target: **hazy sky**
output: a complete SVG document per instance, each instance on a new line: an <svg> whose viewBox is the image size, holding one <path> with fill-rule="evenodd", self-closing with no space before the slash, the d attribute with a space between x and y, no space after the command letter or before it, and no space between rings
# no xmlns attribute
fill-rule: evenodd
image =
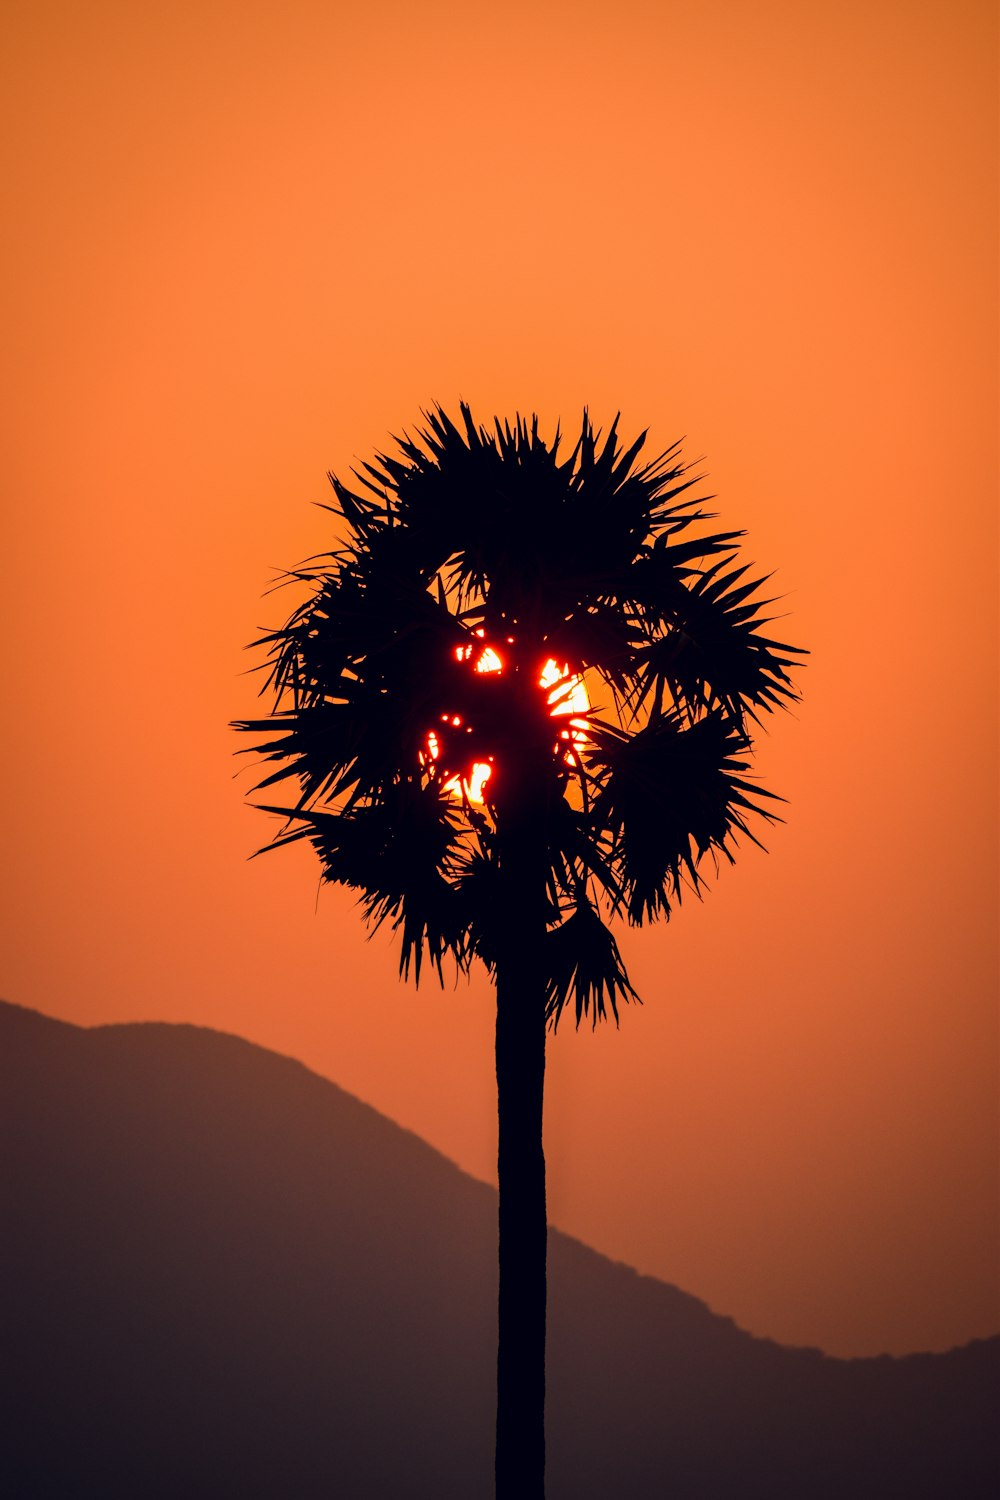
<svg viewBox="0 0 1000 1500"><path fill-rule="evenodd" d="M368 942L348 896L317 889L317 869L303 847L247 863L271 828L245 805L228 720L256 710L244 643L285 617L290 600L260 597L278 570L331 543L324 474L367 458L434 401L576 425L584 403L603 426L620 408L625 438L648 425L652 452L682 437L726 525L748 528L748 556L777 575L788 639L812 648L800 708L774 722L756 757L765 784L788 797L787 821L664 927L621 939L644 1004L595 1034L562 1029L550 1048L546 1124L551 1220L601 1250L695 1293L754 1332L847 1354L939 1348L997 1331L997 13L994 4L875 0L505 5L413 4L31 4L7 6L2 145L7 193L3 247L5 838L0 994L83 1024L157 1018L221 1027L300 1058L487 1178L496 1157L491 995L484 982L402 988L387 937Z"/></svg>

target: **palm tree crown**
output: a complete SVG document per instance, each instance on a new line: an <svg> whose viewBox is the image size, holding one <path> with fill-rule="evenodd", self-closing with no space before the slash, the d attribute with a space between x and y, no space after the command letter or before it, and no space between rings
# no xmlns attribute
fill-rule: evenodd
<svg viewBox="0 0 1000 1500"><path fill-rule="evenodd" d="M282 628L264 637L274 714L239 723L273 767L257 789L295 780L299 794L286 806L267 808L288 820L273 845L308 837L320 857L324 878L356 888L369 921L389 920L401 939L400 972L420 977L421 961L496 964L499 831L516 806L526 809L545 843L546 1017L554 1026L567 1004L596 1022L634 994L608 922L619 912L635 925L669 914L685 886L699 890L705 856L730 860L737 835L753 838L752 818L774 819L773 796L747 780L750 729L763 713L797 698L789 673L798 650L767 636L761 585L735 557L740 531L712 531L676 445L648 464L639 462L645 434L623 450L616 419L602 442L586 415L571 453L539 436L537 418L481 428L463 403L460 426L435 406L421 431L355 472L354 489L330 475L347 540L289 575L309 592Z"/></svg>

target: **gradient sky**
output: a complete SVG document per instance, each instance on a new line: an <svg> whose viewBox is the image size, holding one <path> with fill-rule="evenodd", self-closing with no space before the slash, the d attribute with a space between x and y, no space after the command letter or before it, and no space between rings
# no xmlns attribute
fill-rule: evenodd
<svg viewBox="0 0 1000 1500"><path fill-rule="evenodd" d="M665 926L622 939L644 1006L594 1034L562 1029L549 1050L546 1136L551 1220L601 1250L695 1293L754 1332L843 1354L940 1348L997 1331L997 12L994 4L874 0L541 5L247 4L9 4L0 106L7 200L3 244L5 826L0 995L75 1022L168 1019L227 1029L303 1060L488 1179L496 1157L491 995L486 982L401 987L389 938L367 940L349 896L317 889L317 869L303 847L247 863L271 825L245 806L228 720L256 711L244 643L285 617L286 598L261 598L276 571L330 544L324 473L369 457L434 401L576 425L581 409L701 459L725 525L748 528L748 556L777 574L789 639L812 648L799 709L773 722L756 758L764 783L788 797L787 821Z"/></svg>

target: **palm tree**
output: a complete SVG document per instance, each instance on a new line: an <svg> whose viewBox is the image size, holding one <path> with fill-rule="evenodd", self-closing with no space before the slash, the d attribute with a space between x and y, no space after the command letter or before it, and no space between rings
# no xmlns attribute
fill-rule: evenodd
<svg viewBox="0 0 1000 1500"><path fill-rule="evenodd" d="M542 1117L546 1033L567 1010L594 1023L635 996L609 923L619 913L635 926L669 914L685 887L699 892L704 858L732 860L736 835L753 838L753 816L773 821L772 796L747 779L750 728L762 713L796 698L789 671L797 651L762 634L760 583L734 562L739 531L710 531L677 445L650 463L639 464L645 433L622 452L616 418L602 444L585 411L580 435L568 457L539 435L537 418L479 428L463 403L458 426L437 406L416 435L354 472L355 488L329 476L346 534L339 547L286 575L308 594L284 625L255 644L268 648L266 692L276 704L270 717L239 722L272 768L256 790L291 780L299 793L288 805L266 807L286 819L271 847L307 837L320 857L323 878L355 888L369 924L390 923L400 940L400 974L419 980L422 965L484 963L495 983L500 1195L496 1467L497 1500L533 1500L544 1493L544 1381L546 1220Z"/></svg>

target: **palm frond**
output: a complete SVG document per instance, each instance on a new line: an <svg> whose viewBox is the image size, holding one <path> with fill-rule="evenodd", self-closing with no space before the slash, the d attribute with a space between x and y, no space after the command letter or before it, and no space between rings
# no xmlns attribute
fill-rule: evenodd
<svg viewBox="0 0 1000 1500"><path fill-rule="evenodd" d="M461 969L468 965L467 908L453 874L462 860L456 809L437 788L414 781L396 783L378 803L367 803L338 813L321 809L265 807L297 825L282 832L270 847L280 847L305 837L319 856L323 880L358 890L364 915L374 930L390 919L393 931L400 934L400 973L407 978L412 963L415 981L419 981L424 953L443 981L443 959L450 953Z"/></svg>
<svg viewBox="0 0 1000 1500"><path fill-rule="evenodd" d="M608 1006L618 1024L618 1001L640 1000L629 980L614 936L586 895L582 892L568 917L547 933L545 950L547 971L546 1021L555 1031L566 1005L572 1000L577 1027L585 1016L590 1015L592 1026L607 1018Z"/></svg>
<svg viewBox="0 0 1000 1500"><path fill-rule="evenodd" d="M457 874L456 883L464 903L467 916L468 949L470 954L482 962L491 976L495 973L498 955L502 948L503 932L498 928L499 914L502 908L502 891L496 860L480 850L473 850L463 862Z"/></svg>
<svg viewBox="0 0 1000 1500"><path fill-rule="evenodd" d="M692 713L720 704L737 722L798 700L790 672L803 651L761 633L768 623L759 612L775 601L755 598L767 578L747 578L749 566L728 566L732 558L725 534L709 539L722 554L702 570L688 568L686 548L682 553L684 562L670 555L680 549L670 548L659 558L650 559L649 581L656 586L645 598L656 598L655 611L645 604L645 618L652 636L634 655L638 702L652 701L658 710L667 695L670 701Z"/></svg>
<svg viewBox="0 0 1000 1500"><path fill-rule="evenodd" d="M701 882L699 861L713 851L731 862L733 839L740 833L759 843L747 820L754 814L772 823L778 819L760 800L781 800L746 780L748 741L731 719L721 712L714 712L691 724L674 713L659 715L630 735L606 725L594 731L594 744L587 757L598 787L593 804L593 819L608 829L614 841L613 865L622 890L624 910L635 925L670 914L672 902L679 902L685 881L697 892Z"/></svg>
<svg viewBox="0 0 1000 1500"><path fill-rule="evenodd" d="M358 681L346 678L340 684L340 700L308 701L298 708L277 712L269 719L239 721L235 727L258 736L278 734L275 738L261 738L250 750L278 766L253 787L257 792L294 776L300 785L299 808L345 795L350 802L382 796L401 775L411 774L418 765L423 741L406 704Z"/></svg>

